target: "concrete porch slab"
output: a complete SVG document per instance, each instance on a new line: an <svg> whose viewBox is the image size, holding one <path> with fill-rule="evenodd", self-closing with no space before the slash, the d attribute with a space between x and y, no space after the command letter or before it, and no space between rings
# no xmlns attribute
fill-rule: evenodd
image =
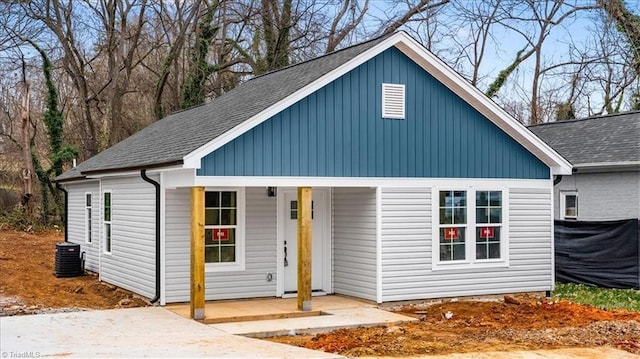
<svg viewBox="0 0 640 359"><path fill-rule="evenodd" d="M231 300L209 301L205 303L205 319L202 321L206 324L213 324L244 321L251 321L300 317L318 316L323 312L330 310L350 308L372 307L376 307L375 303L358 299L346 297L339 295L328 295L324 296L313 297L312 312L302 312L297 309L297 298L270 298L235 300ZM189 304L169 304L165 308L187 318L191 317Z"/></svg>
<svg viewBox="0 0 640 359"><path fill-rule="evenodd" d="M322 311L323 315L310 317L235 322L229 323L211 324L210 326L230 334L242 335L247 337L260 338L288 335L321 333L343 328L350 328L394 324L406 322L417 321L417 319L371 307L358 307L354 308L332 309Z"/></svg>

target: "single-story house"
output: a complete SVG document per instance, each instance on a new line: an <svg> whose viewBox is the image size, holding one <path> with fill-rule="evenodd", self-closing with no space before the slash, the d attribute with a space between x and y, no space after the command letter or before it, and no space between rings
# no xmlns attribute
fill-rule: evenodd
<svg viewBox="0 0 640 359"><path fill-rule="evenodd" d="M164 303L194 301L190 292L204 290L206 300L300 295L308 278L313 294L337 293L378 302L550 290L554 287L553 238L553 178L572 173L569 162L405 32L397 32L254 78L206 104L169 115L56 178L68 196L67 240L80 244L86 256L86 268L99 274L100 279ZM304 236L298 230L299 222L311 221L311 231L303 225Z"/></svg>
<svg viewBox="0 0 640 359"><path fill-rule="evenodd" d="M557 179L554 187L555 219L589 221L618 220L640 218L640 110L624 113L573 120L548 123L528 127L532 131L573 164L573 174Z"/></svg>

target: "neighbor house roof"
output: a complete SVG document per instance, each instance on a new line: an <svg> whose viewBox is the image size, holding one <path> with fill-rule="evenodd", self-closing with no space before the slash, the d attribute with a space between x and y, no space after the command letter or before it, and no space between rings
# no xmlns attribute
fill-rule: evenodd
<svg viewBox="0 0 640 359"><path fill-rule="evenodd" d="M562 121L531 126L528 128L572 163L575 168L602 167L640 165L640 111L588 118L576 120Z"/></svg>
<svg viewBox="0 0 640 359"><path fill-rule="evenodd" d="M65 181L83 178L92 174L135 170L145 168L155 168L180 165L184 168L199 168L201 158L253 128L293 104L391 47L396 47L531 152L552 169L553 174L566 174L571 172L571 165L557 153L451 68L404 32L396 32L298 64L254 78L206 104L169 115L57 177L56 181Z"/></svg>

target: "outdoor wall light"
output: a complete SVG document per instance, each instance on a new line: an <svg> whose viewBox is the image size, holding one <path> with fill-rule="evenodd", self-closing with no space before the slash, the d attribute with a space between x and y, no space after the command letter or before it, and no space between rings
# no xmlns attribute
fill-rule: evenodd
<svg viewBox="0 0 640 359"><path fill-rule="evenodd" d="M267 187L267 196L270 197L276 197L277 193L277 191L276 187Z"/></svg>

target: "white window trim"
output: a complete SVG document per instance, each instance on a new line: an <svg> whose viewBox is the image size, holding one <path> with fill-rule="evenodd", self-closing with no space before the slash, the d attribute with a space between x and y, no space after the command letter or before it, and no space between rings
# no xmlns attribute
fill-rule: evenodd
<svg viewBox="0 0 640 359"><path fill-rule="evenodd" d="M237 215L236 238L236 262L231 263L205 263L205 272L220 272L241 271L245 271L246 242L245 234L246 226L246 203L245 188L243 187L238 188L228 187L206 187L205 192L217 191L221 192L230 191L237 192Z"/></svg>
<svg viewBox="0 0 640 359"><path fill-rule="evenodd" d="M93 207L93 196L92 192L85 192L84 197L85 208L84 213L84 225L85 241L88 245L92 243L93 232L95 231L95 225L93 222L93 216L94 212ZM87 205L87 196L91 196L90 197L89 205ZM91 223L91 232L89 232L89 223ZM89 209L92 212L89 216Z"/></svg>
<svg viewBox="0 0 640 359"><path fill-rule="evenodd" d="M474 185L456 185L454 184L450 186L432 187L432 270L444 270L467 269L498 267L509 267L509 193L508 188L489 185L484 186ZM448 225L440 225L439 220L439 191L467 191L467 223L465 228L467 228L467 236L465 242L465 260L449 261L440 261L439 234L440 227ZM476 259L476 231L474 230L478 225L476 222L476 191L502 191L502 210L501 241L500 246L501 258L497 259Z"/></svg>
<svg viewBox="0 0 640 359"><path fill-rule="evenodd" d="M406 85L402 84L382 83L382 119L406 119ZM387 91L400 91L401 97L400 99L401 103L401 114L396 113L397 109L391 109L393 110L387 108Z"/></svg>
<svg viewBox="0 0 640 359"><path fill-rule="evenodd" d="M101 216L101 224L102 222L101 231L103 240L102 241L103 245L102 252L107 255L111 255L113 250L113 205L114 199L112 190L108 189L102 191L100 214ZM104 212L105 206L105 194L110 193L110 220L108 221L105 220ZM107 248L106 224L110 224L110 247L108 251Z"/></svg>
<svg viewBox="0 0 640 359"><path fill-rule="evenodd" d="M560 191L560 219L565 220L577 220L579 215L579 199L578 192L574 190L569 191ZM576 196L576 216L566 216L566 196Z"/></svg>

